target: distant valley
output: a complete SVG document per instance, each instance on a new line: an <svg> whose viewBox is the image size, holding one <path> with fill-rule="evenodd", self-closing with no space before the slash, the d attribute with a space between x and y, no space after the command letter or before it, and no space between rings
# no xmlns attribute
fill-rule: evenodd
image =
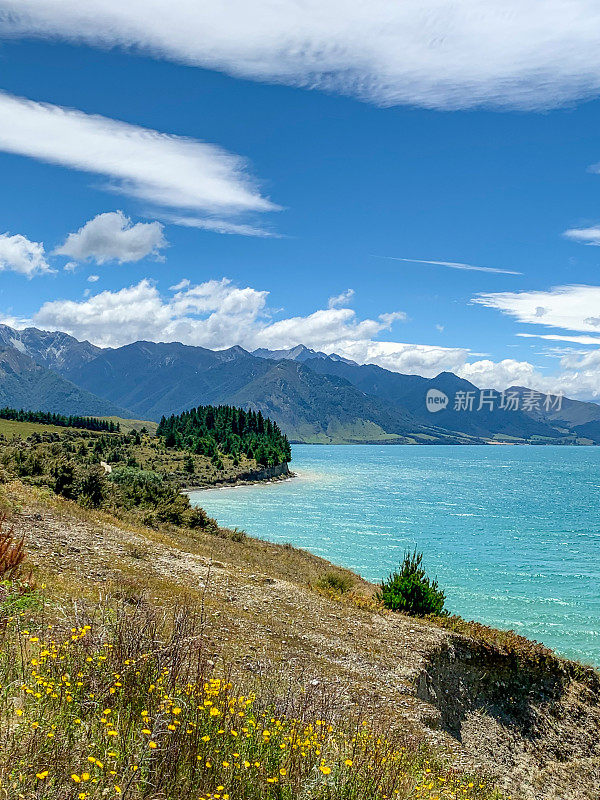
<svg viewBox="0 0 600 800"><path fill-rule="evenodd" d="M404 443L408 444L449 443L480 444L490 441L523 443L600 444L600 404L565 399L537 397L526 387L509 387L503 398L499 392L484 391L451 373L443 373L432 379L392 372L373 365L360 365L339 356L314 351L300 345L290 349L246 351L241 346L218 351L175 343L136 342L122 347L104 349L62 333L0 326L0 405L56 412L155 420L203 404L228 404L258 411L275 420L293 443ZM426 401L432 390L448 402L431 414Z"/></svg>

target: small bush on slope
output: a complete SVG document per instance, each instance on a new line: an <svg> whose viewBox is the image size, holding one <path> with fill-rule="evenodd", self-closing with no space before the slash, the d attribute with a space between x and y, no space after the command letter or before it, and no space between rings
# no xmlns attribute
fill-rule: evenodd
<svg viewBox="0 0 600 800"><path fill-rule="evenodd" d="M354 582L350 575L347 575L339 572L329 571L320 576L316 584L317 589L334 592L336 594L344 594L348 592L352 589Z"/></svg>
<svg viewBox="0 0 600 800"><path fill-rule="evenodd" d="M399 611L418 616L435 615L442 615L444 611L445 593L438 588L438 582L428 578L422 566L423 555L415 550L412 554L406 551L400 570L391 574L387 581L382 581L377 597L385 607L393 611Z"/></svg>
<svg viewBox="0 0 600 800"><path fill-rule="evenodd" d="M6 516L0 516L0 580L12 580L17 578L21 575L23 562L25 558L24 542L23 539L16 541L12 530L7 528Z"/></svg>

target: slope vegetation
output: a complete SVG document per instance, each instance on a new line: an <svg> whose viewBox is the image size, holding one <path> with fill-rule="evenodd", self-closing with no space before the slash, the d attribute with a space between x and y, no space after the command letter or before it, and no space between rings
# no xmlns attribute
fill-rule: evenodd
<svg viewBox="0 0 600 800"><path fill-rule="evenodd" d="M248 538L233 540L226 531L209 533L165 524L156 530L125 523L12 481L2 488L3 503L14 521L16 536L24 536L38 582L48 585L43 620L22 601L21 629L28 625L23 647L35 654L51 620L55 642L91 625L84 655L109 659L107 675L80 662L81 682L97 681L93 700L66 702L64 688L55 700L36 700L21 692L23 677L8 681L10 708L24 709L24 721L16 716L0 727L0 779L6 787L20 768L26 795L54 800L69 794L51 793L51 781L70 782L70 774L93 773L105 788L104 768L88 767L89 754L116 773L113 783L121 788L128 777L132 798L138 799L138 779L155 780L165 798L213 797L217 794L263 800L306 797L382 800L385 795L375 784L349 795L336 790L348 761L357 763L359 776L369 775L369 762L380 773L380 750L371 744L371 762L327 742L311 771L302 773L275 738L278 757L264 749L248 759L243 730L253 726L219 715L219 726L239 731L235 751L221 746L217 730L202 729L202 786L190 782L189 773L172 772L173 754L188 747L167 729L177 717L204 725L186 710L190 704L170 684L158 695L168 702L162 709L146 686L157 683L154 668L137 681L106 646L111 644L129 660L133 653L161 653L158 670L179 663L185 650L201 660L203 679L228 680L231 696L255 694L272 724L295 717L337 730L371 730L402 754L402 780L395 784L398 798L489 800L503 792L514 800L596 800L600 749L600 691L597 675L522 639L471 625L460 634L411 617L382 612L373 600L374 586L305 552ZM344 596L319 589L321 578L333 570L354 585ZM182 634L182 647L173 651L167 631L149 620L174 616ZM254 795L240 782L251 768ZM236 773L235 752L249 763ZM149 641L130 632L149 630L155 631ZM81 735L69 721L76 716L84 723ZM8 748L6 736L13 728L21 731ZM35 774L50 782L40 795ZM131 763L141 765L142 773L132 780ZM200 628L190 628L190 614L196 611ZM100 622L110 610L111 627L102 629ZM171 777L166 785L152 764ZM149 753L148 741L156 742L156 753ZM19 761L30 744L27 763ZM26 728L35 720L42 731ZM211 699L222 715L221 700ZM131 705L139 722L131 721ZM202 791L190 795L190 785Z"/></svg>

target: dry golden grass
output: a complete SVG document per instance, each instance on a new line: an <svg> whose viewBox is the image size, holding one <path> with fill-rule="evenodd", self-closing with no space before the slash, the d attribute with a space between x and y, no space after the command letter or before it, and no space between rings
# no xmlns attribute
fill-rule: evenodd
<svg viewBox="0 0 600 800"><path fill-rule="evenodd" d="M106 417L96 417L99 419L119 424L121 432L127 433L133 430L139 431L145 428L151 435L155 435L156 431L158 427L158 423L146 420L128 419L115 416L108 416Z"/></svg>

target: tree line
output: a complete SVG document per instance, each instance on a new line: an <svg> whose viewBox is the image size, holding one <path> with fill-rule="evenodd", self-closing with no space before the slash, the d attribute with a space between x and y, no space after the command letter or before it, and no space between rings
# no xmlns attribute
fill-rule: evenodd
<svg viewBox="0 0 600 800"><path fill-rule="evenodd" d="M274 466L291 460L291 450L289 442L276 423L257 412L224 405L219 406L200 406L180 414L162 418L156 434L163 439L165 446L185 450L210 457L214 461L219 461L221 454L233 457L234 461L239 459L242 454L264 466Z"/></svg>
<svg viewBox="0 0 600 800"><path fill-rule="evenodd" d="M50 412L19 410L6 407L0 409L0 419L12 420L12 421L36 423L63 427L83 429L93 431L116 432L120 432L120 424L111 420L104 420L93 417L87 417L72 415L68 416Z"/></svg>

